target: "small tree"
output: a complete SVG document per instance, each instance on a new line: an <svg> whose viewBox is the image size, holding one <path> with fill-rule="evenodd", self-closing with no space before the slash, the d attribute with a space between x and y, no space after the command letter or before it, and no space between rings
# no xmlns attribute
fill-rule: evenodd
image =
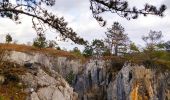
<svg viewBox="0 0 170 100"><path fill-rule="evenodd" d="M56 50L60 50L62 49L58 46L57 45Z"/></svg>
<svg viewBox="0 0 170 100"><path fill-rule="evenodd" d="M33 42L33 46L40 48L45 48L47 46L47 42L45 37L44 34L39 34L37 38L35 38L35 40Z"/></svg>
<svg viewBox="0 0 170 100"><path fill-rule="evenodd" d="M136 43L131 43L130 46L130 52L139 52L139 48L134 44Z"/></svg>
<svg viewBox="0 0 170 100"><path fill-rule="evenodd" d="M52 40L49 40L48 43L48 48L56 48L58 44L57 45L56 41Z"/></svg>
<svg viewBox="0 0 170 100"><path fill-rule="evenodd" d="M145 55L145 59L148 59L148 61L150 64L148 65L152 66L153 66L153 65L157 59L158 59L163 55L160 49L161 46L162 48L162 43L161 39L163 36L161 31L153 31L151 30L148 35L142 37L143 40L146 44L146 48L144 50Z"/></svg>
<svg viewBox="0 0 170 100"><path fill-rule="evenodd" d="M85 45L85 48L83 52L83 54L85 57L89 57L93 55L93 51L92 47L87 45L86 47Z"/></svg>
<svg viewBox="0 0 170 100"><path fill-rule="evenodd" d="M111 53L115 52L114 53L117 57L118 53L125 53L127 49L127 44L129 43L129 39L127 35L128 34L124 34L124 29L118 22L114 22L111 28L108 28L106 34L107 38L105 40L106 43L108 48L109 48Z"/></svg>
<svg viewBox="0 0 170 100"><path fill-rule="evenodd" d="M93 41L91 46L93 50L93 54L97 56L97 57L102 55L104 51L105 46L103 41L101 40L96 39L94 40Z"/></svg>
<svg viewBox="0 0 170 100"><path fill-rule="evenodd" d="M83 52L83 54L85 57L96 56L97 57L102 56L106 56L110 55L110 51L108 49L104 44L103 40L96 39L94 40L93 40L91 44L85 46L85 48Z"/></svg>
<svg viewBox="0 0 170 100"><path fill-rule="evenodd" d="M142 36L143 41L146 43L146 49L150 50L151 51L155 50L158 46L160 44L161 44L162 41L161 40L163 36L161 31L154 31L150 30L149 34L146 36Z"/></svg>
<svg viewBox="0 0 170 100"><path fill-rule="evenodd" d="M164 44L166 51L170 52L170 41L165 42Z"/></svg>
<svg viewBox="0 0 170 100"><path fill-rule="evenodd" d="M107 48L108 47L104 48L103 56L111 56L112 55L109 49Z"/></svg>
<svg viewBox="0 0 170 100"><path fill-rule="evenodd" d="M12 38L10 34L7 34L6 37L6 43L8 43L12 42Z"/></svg>
<svg viewBox="0 0 170 100"><path fill-rule="evenodd" d="M82 55L81 54L81 51L77 48L79 47L74 47L72 51L70 52L72 52L78 56Z"/></svg>

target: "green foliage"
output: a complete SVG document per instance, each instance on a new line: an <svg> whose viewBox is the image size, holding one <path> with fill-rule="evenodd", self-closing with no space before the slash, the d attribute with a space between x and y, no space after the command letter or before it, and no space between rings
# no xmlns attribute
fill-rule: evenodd
<svg viewBox="0 0 170 100"><path fill-rule="evenodd" d="M44 48L47 47L47 42L45 37L44 34L39 34L37 38L35 38L35 40L33 42L33 46L40 48Z"/></svg>
<svg viewBox="0 0 170 100"><path fill-rule="evenodd" d="M136 64L140 64L144 65L144 66L152 69L156 69L161 71L168 70L166 69L170 70L170 52L166 52L168 51L164 50L165 46L165 43L162 43L161 38L163 37L161 31L157 32L158 31L150 31L150 32L147 36L143 36L142 38L145 42L146 43L146 47L144 48L142 52L140 52L138 48L132 43L130 46L130 50L136 51L138 52L131 52L131 53L124 56L126 60L127 60L132 63Z"/></svg>
<svg viewBox="0 0 170 100"><path fill-rule="evenodd" d="M81 44L85 44L86 42L83 38L79 37L76 32L74 32L72 28L68 27L68 24L63 17L60 17L56 16L55 12L53 13L52 13L46 8L42 6L48 6L50 7L55 5L55 1L57 0L12 0L14 1L8 0L4 0L0 1L0 17L4 18L8 18L14 21L18 24L22 23L20 19L21 15L25 15L31 17L32 21L33 27L37 33L37 34L42 33L43 33L48 29L52 28L60 34L59 34L63 40L68 39L69 39L76 43ZM48 27L43 27L46 26Z"/></svg>
<svg viewBox="0 0 170 100"><path fill-rule="evenodd" d="M73 52L78 53L82 54L81 53L79 49L77 48L79 47L74 47L76 48L73 48Z"/></svg>
<svg viewBox="0 0 170 100"><path fill-rule="evenodd" d="M4 100L6 99L2 96L0 96L0 100Z"/></svg>
<svg viewBox="0 0 170 100"><path fill-rule="evenodd" d="M19 76L25 74L26 72L24 67L19 65L15 63L9 62L3 62L0 66L0 74L4 76L5 78L5 82L1 85L0 86L0 100L25 100L27 96L27 95L24 91L20 91L23 90L25 89L25 86L21 84L19 84L20 82Z"/></svg>
<svg viewBox="0 0 170 100"><path fill-rule="evenodd" d="M150 32L147 36L143 36L142 38L145 42L146 43L146 47L144 48L142 52L139 51L138 50L134 44L131 44L131 45L130 49L138 51L138 52L132 52L132 53L125 56L126 59L132 63L145 65L145 67L146 67L159 70L161 71L168 70L166 69L170 70L170 52L169 52L163 48L167 47L166 46L166 44L168 48L169 47L168 44L162 43L161 38L163 37L161 31L157 32L158 31L150 31Z"/></svg>
<svg viewBox="0 0 170 100"><path fill-rule="evenodd" d="M126 60L127 60L132 63L137 64L144 65L146 67L159 70L161 71L168 70L166 69L170 70L170 52L165 51L161 50L156 50L152 51L146 50L142 52L132 53L125 56Z"/></svg>
<svg viewBox="0 0 170 100"><path fill-rule="evenodd" d="M86 46L84 50L83 51L83 55L86 57L91 57L93 54L93 50L91 46Z"/></svg>
<svg viewBox="0 0 170 100"><path fill-rule="evenodd" d="M162 41L161 40L163 36L161 31L154 31L150 30L149 34L145 36L142 36L143 41L146 43L146 49L150 50L151 51L157 49L155 48L160 48L158 46L162 47L158 44L161 44Z"/></svg>
<svg viewBox="0 0 170 100"><path fill-rule="evenodd" d="M131 43L130 46L130 50L133 52L139 52L139 48L134 44L136 43Z"/></svg>
<svg viewBox="0 0 170 100"><path fill-rule="evenodd" d="M106 34L107 38L105 40L107 47L108 48L110 49L110 52L114 52L114 55L122 54L126 53L128 44L129 44L129 39L127 35L128 34L124 34L124 29L121 25L120 23L116 22L114 22L111 28L108 28Z"/></svg>
<svg viewBox="0 0 170 100"><path fill-rule="evenodd" d="M51 48L56 48L58 44L55 42L57 41L51 40L49 41L48 42L48 46L46 47Z"/></svg>
<svg viewBox="0 0 170 100"><path fill-rule="evenodd" d="M72 84L73 80L75 76L76 75L72 72L74 71L70 71L70 72L66 77L66 81L70 84Z"/></svg>
<svg viewBox="0 0 170 100"><path fill-rule="evenodd" d="M164 43L164 48L165 46L166 51L170 51L170 41L168 41Z"/></svg>
<svg viewBox="0 0 170 100"><path fill-rule="evenodd" d="M163 16L163 12L166 10L166 6L165 5L161 5L161 7L157 8L156 6L150 5L146 3L144 7L141 9L135 7L135 6L131 8L131 6L130 8L127 0L90 0L90 9L92 10L93 16L102 26L105 26L106 25L106 21L104 21L104 20L101 16L102 14L100 13L108 12L116 14L120 16L121 17L125 18L129 20L132 19L136 19L140 15L146 16L150 14L154 15Z"/></svg>
<svg viewBox="0 0 170 100"><path fill-rule="evenodd" d="M61 49L58 45L56 48L57 50L61 50Z"/></svg>
<svg viewBox="0 0 170 100"><path fill-rule="evenodd" d="M6 37L6 43L8 43L12 42L12 38L10 34L7 34Z"/></svg>
<svg viewBox="0 0 170 100"><path fill-rule="evenodd" d="M107 48L104 43L103 40L95 39L91 42L91 44L90 45L86 45L84 51L83 49L83 54L85 57L98 56L111 56L112 55L110 51L111 50Z"/></svg>
<svg viewBox="0 0 170 100"><path fill-rule="evenodd" d="M74 50L70 51L77 56L80 57L81 55L82 57L81 52L78 48L79 47L76 47L72 49Z"/></svg>
<svg viewBox="0 0 170 100"><path fill-rule="evenodd" d="M109 49L105 48L104 53L103 51L103 56L111 56L112 55Z"/></svg>
<svg viewBox="0 0 170 100"><path fill-rule="evenodd" d="M105 49L105 46L103 41L98 39L94 39L90 45L86 45L84 51L83 50L83 55L86 57L90 57L94 55L97 56L101 56L103 53Z"/></svg>
<svg viewBox="0 0 170 100"><path fill-rule="evenodd" d="M22 90L26 88L22 87L18 87L16 83L10 83L8 84L4 84L0 86L0 100L26 100L26 99L28 95L23 91Z"/></svg>
<svg viewBox="0 0 170 100"><path fill-rule="evenodd" d="M104 51L105 46L103 41L101 40L96 39L94 40L93 41L91 46L93 50L93 55L98 55L96 56L102 55L102 54Z"/></svg>
<svg viewBox="0 0 170 100"><path fill-rule="evenodd" d="M166 48L165 45L165 43L160 43L155 46L159 49L163 49Z"/></svg>

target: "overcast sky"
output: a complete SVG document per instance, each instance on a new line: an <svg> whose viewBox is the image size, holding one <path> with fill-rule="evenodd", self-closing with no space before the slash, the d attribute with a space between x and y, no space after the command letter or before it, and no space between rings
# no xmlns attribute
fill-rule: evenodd
<svg viewBox="0 0 170 100"><path fill-rule="evenodd" d="M142 45L144 44L141 38L142 35L146 35L150 30L161 31L162 31L163 35L164 35L163 40L165 41L170 40L170 0L128 0L130 6L136 6L139 8L143 7L143 6L147 1L150 5L151 4L155 5L159 7L161 4L165 4L168 8L165 13L165 15L163 18L155 16L149 16L145 17L141 16L137 19L133 20L133 19L129 21L114 14L108 12L108 13L103 14L104 19L108 21L106 27L101 27L97 22L92 16L92 14L89 8L89 0L56 0L56 3L54 7L47 9L52 12L53 12L58 16L64 16L65 20L70 24L67 24L75 30L78 34L80 36L87 40L91 41L96 38L99 39L103 39L105 36L104 32L106 32L106 28L111 26L114 21L118 21L125 29L125 33L127 33L131 40L132 41L136 43L138 45ZM22 24L17 25L12 21L9 19L0 18L0 42L4 42L5 40L5 35L9 32L12 36L14 41L15 40L19 42L17 43L23 43L32 42L36 35L35 31L32 28L31 18L23 16L21 20L22 20ZM58 44L63 48L64 46L67 50L71 49L76 46L82 48L82 46L75 45L69 42L63 43L65 42L58 42ZM47 31L46 34L47 39L53 40L57 36L55 31Z"/></svg>

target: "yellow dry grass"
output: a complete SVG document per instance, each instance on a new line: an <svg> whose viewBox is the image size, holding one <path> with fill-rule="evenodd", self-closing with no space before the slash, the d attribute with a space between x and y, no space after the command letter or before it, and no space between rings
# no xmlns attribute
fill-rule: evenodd
<svg viewBox="0 0 170 100"><path fill-rule="evenodd" d="M0 46L1 48L7 50L11 51L15 51L29 53L37 53L38 52L39 53L48 54L52 56L66 57L71 58L79 58L77 56L69 52L61 50L58 50L50 48L44 48L42 49L31 46L24 45L20 44L21 45L17 44L2 44L1 42Z"/></svg>

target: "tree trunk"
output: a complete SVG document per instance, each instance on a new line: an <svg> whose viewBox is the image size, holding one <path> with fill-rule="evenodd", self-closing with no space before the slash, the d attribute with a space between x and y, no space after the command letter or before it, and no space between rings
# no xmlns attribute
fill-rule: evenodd
<svg viewBox="0 0 170 100"><path fill-rule="evenodd" d="M118 56L118 46L116 45L114 49L115 49L115 56Z"/></svg>

